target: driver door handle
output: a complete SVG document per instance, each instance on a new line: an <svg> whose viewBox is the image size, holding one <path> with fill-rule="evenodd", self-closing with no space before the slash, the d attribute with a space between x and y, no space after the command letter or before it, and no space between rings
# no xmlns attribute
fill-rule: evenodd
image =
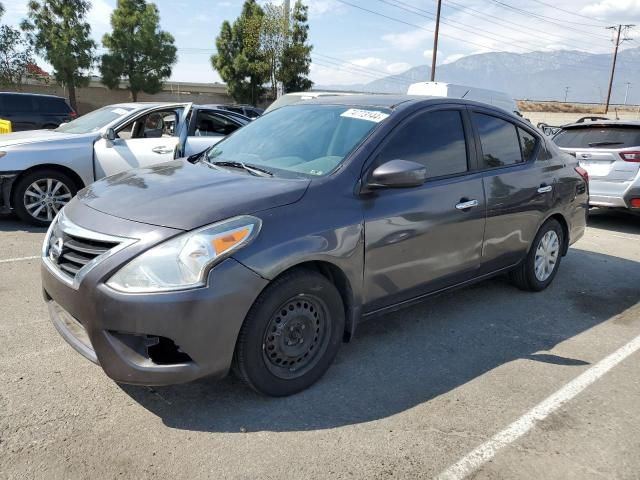
<svg viewBox="0 0 640 480"><path fill-rule="evenodd" d="M153 152L159 154L165 154L172 153L173 151L173 149L166 146L158 146L158 147L151 148Z"/></svg>
<svg viewBox="0 0 640 480"><path fill-rule="evenodd" d="M457 204L456 205L456 209L461 210L466 210L475 207L479 205L478 201L474 199L475 200L470 200L461 202Z"/></svg>
<svg viewBox="0 0 640 480"><path fill-rule="evenodd" d="M550 185L541 185L537 190L537 191L539 194L548 193L552 191L553 189L554 188Z"/></svg>

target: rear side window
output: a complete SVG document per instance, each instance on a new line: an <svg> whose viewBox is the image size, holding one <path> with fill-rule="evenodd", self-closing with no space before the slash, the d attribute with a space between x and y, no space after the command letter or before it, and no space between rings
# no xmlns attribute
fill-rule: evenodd
<svg viewBox="0 0 640 480"><path fill-rule="evenodd" d="M640 146L640 127L625 127L591 126L589 127L571 128L560 131L553 140L558 146L566 148L615 148L636 147Z"/></svg>
<svg viewBox="0 0 640 480"><path fill-rule="evenodd" d="M483 157L483 161L485 168L493 168L511 165L522 162L522 156L519 137L517 131L517 127L513 124L500 118L489 115L473 112L472 115L473 122L479 134L482 148Z"/></svg>
<svg viewBox="0 0 640 480"><path fill-rule="evenodd" d="M518 127L518 131L523 160L527 161L531 159L535 150L537 141L535 136L524 130Z"/></svg>
<svg viewBox="0 0 640 480"><path fill-rule="evenodd" d="M1 96L0 104L2 111L11 112L32 112L36 111L36 107L33 101L33 96L29 95L16 95L8 94Z"/></svg>
<svg viewBox="0 0 640 480"><path fill-rule="evenodd" d="M43 113L54 113L58 114L63 113L67 113L71 110L66 103L63 98L41 97L34 97L34 100L37 106L39 111Z"/></svg>
<svg viewBox="0 0 640 480"><path fill-rule="evenodd" d="M414 161L423 164L427 169L428 178L464 173L468 170L467 152L464 129L461 114L456 110L446 110L419 114L402 125L392 133L392 138L383 148L379 156L381 162L397 159Z"/></svg>
<svg viewBox="0 0 640 480"><path fill-rule="evenodd" d="M237 124L228 119L214 113L205 111L197 111L196 126L194 134L196 136L221 136L228 135L240 127Z"/></svg>

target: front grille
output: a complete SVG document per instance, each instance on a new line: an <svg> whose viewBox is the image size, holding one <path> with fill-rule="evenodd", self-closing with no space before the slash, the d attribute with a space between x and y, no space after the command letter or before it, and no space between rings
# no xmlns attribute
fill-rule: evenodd
<svg viewBox="0 0 640 480"><path fill-rule="evenodd" d="M135 240L107 235L82 228L72 223L61 213L51 226L46 239L43 252L43 259L48 268L58 275L58 277L77 288L82 278L89 270L103 259L131 243Z"/></svg>
<svg viewBox="0 0 640 480"><path fill-rule="evenodd" d="M117 246L120 242L111 242L99 241L70 235L64 231L60 236L52 237L50 241L50 248L54 248L55 243L51 244L62 238L62 246L57 263L58 267L74 279L80 269L96 258Z"/></svg>

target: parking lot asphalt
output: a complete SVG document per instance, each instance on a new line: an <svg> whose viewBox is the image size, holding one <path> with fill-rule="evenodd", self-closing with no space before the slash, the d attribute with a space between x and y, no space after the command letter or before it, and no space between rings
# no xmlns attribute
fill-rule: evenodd
<svg viewBox="0 0 640 480"><path fill-rule="evenodd" d="M29 228L13 219L0 219L0 479L136 478L243 479L357 478L433 478L444 472L451 478L523 478L540 479L640 478L640 351L629 346L640 337L640 217L606 212L594 212L585 237L572 247L551 287L542 293L522 293L500 278L432 298L416 306L361 324L353 341L343 346L334 365L320 382L305 392L285 399L265 398L254 393L233 378L160 388L117 385L63 342L49 321L41 296L38 259L43 230ZM583 378L591 379L579 391L572 382ZM554 406L542 415L540 405ZM516 428L518 435L502 435ZM479 448L484 454L469 456Z"/></svg>

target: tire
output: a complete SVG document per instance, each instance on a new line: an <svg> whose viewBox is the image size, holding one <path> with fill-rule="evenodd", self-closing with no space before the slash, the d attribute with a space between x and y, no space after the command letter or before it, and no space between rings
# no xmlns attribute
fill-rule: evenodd
<svg viewBox="0 0 640 480"><path fill-rule="evenodd" d="M522 290L531 291L541 291L548 287L554 279L560 265L562 257L562 248L564 244L564 232L559 222L554 219L548 219L541 227L535 237L529 252L525 260L510 273L510 278L513 284ZM544 268L536 271L536 263L537 259L542 260L544 264ZM551 266L550 257L545 254L551 252L552 259L555 251L555 260ZM544 262L545 257L548 261Z"/></svg>
<svg viewBox="0 0 640 480"><path fill-rule="evenodd" d="M16 213L21 220L42 227L46 227L61 208L72 199L78 191L78 187L72 178L67 174L51 169L44 169L34 171L20 178L16 183L12 192L12 204ZM43 194L38 193L37 188L41 190ZM53 194L47 197L49 193Z"/></svg>
<svg viewBox="0 0 640 480"><path fill-rule="evenodd" d="M251 308L240 330L234 355L233 369L237 376L257 392L271 396L287 396L304 390L321 378L333 361L342 342L345 319L343 302L337 289L326 277L312 270L294 270L279 277L262 292Z"/></svg>

